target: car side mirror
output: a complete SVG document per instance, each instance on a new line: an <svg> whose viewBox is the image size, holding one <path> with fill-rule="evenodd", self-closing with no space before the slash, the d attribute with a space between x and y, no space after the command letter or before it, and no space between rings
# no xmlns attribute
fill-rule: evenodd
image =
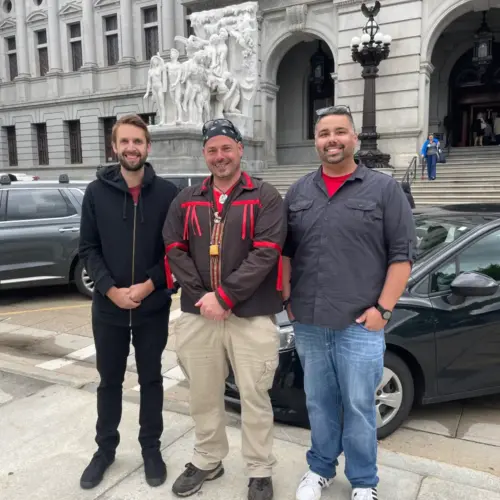
<svg viewBox="0 0 500 500"><path fill-rule="evenodd" d="M465 297L486 297L494 295L498 291L499 287L497 281L486 275L475 272L465 272L456 277L451 284L451 292L455 295Z"/></svg>

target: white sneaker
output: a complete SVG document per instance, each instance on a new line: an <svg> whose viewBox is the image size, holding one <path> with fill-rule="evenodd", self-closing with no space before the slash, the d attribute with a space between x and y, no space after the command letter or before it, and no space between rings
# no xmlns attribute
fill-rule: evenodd
<svg viewBox="0 0 500 500"><path fill-rule="evenodd" d="M375 488L355 488L354 490L353 488L351 500L378 500L377 489Z"/></svg>
<svg viewBox="0 0 500 500"><path fill-rule="evenodd" d="M319 500L321 497L321 489L328 487L332 483L333 479L328 480L309 470L303 477L297 489L296 494L296 500Z"/></svg>

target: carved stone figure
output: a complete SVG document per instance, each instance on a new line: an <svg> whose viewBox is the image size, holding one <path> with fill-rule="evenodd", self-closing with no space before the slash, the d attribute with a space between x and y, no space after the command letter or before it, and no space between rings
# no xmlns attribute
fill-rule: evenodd
<svg viewBox="0 0 500 500"><path fill-rule="evenodd" d="M182 120L182 85L181 81L182 75L182 64L178 61L179 53L178 49L170 49L170 60L166 65L169 84L169 94L175 107L175 123L180 124Z"/></svg>
<svg viewBox="0 0 500 500"><path fill-rule="evenodd" d="M206 98L207 94L206 90L207 84L207 78L205 66L205 61L206 55L203 51L199 51L191 58L183 68L183 73L182 82L186 84L186 88L183 103L183 108L187 113L189 123L200 124L203 119L203 111L207 109L207 105Z"/></svg>
<svg viewBox="0 0 500 500"><path fill-rule="evenodd" d="M179 50L172 48L170 52L170 60L166 65L159 56L152 57L148 78L147 98L151 87L158 103L161 124L165 123L164 93L168 90L169 114L171 105L175 112L169 118L175 126L198 124L212 118L222 118L226 113L239 120L246 130L252 130L253 112L253 101L258 80L258 60L257 56L258 38L257 12L259 4L254 1L211 10L193 13L189 17L195 33L188 37L176 36L175 41L185 45L187 60L179 63Z"/></svg>
<svg viewBox="0 0 500 500"><path fill-rule="evenodd" d="M152 56L150 63L150 68L148 73L147 89L143 99L147 99L150 93L151 92L160 116L159 126L165 124L166 119L165 98L165 93L167 90L167 76L166 65L159 54Z"/></svg>

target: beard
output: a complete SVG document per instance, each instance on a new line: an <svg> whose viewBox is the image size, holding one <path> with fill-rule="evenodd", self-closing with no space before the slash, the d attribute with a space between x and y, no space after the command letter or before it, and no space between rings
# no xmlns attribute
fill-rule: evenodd
<svg viewBox="0 0 500 500"><path fill-rule="evenodd" d="M119 153L117 155L120 165L126 170L131 172L135 172L141 169L144 165L147 159L147 155L141 156L137 158L136 163L132 163L127 160L123 154Z"/></svg>
<svg viewBox="0 0 500 500"><path fill-rule="evenodd" d="M326 148L320 151L318 150L319 155L321 160L326 163L328 164L332 164L332 165L340 163L344 161L346 157L345 149L342 146L339 151L335 154L329 154Z"/></svg>

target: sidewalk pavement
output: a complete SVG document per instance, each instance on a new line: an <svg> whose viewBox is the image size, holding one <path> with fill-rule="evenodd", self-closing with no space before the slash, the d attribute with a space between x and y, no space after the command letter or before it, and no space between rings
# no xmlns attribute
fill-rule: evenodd
<svg viewBox="0 0 500 500"><path fill-rule="evenodd" d="M150 488L145 481L138 442L138 405L125 401L121 428L121 441L116 460L101 484L93 490L86 491L79 489L79 478L95 449L94 439L96 395L80 389L37 381L32 382L29 389L17 398L12 395L8 380L0 394L0 498L8 500L23 500L30 497L39 500L100 500L173 499L170 486L190 459L193 442L193 424L190 416L164 411L165 430L162 441L163 452L168 468L167 483L158 488ZM379 471L380 477L379 496L380 500L500 500L500 478L492 475L388 451L379 450ZM275 500L293 500L296 486L305 470L305 454L307 447L287 439L286 427L276 426L274 451L278 462L274 474ZM212 483L207 483L196 497L208 500L246 500L247 485L240 453L240 431L235 427L228 427L230 451L225 463L226 475ZM323 493L323 500L349 500L350 488L342 472L344 463L341 459L338 476L333 485Z"/></svg>

